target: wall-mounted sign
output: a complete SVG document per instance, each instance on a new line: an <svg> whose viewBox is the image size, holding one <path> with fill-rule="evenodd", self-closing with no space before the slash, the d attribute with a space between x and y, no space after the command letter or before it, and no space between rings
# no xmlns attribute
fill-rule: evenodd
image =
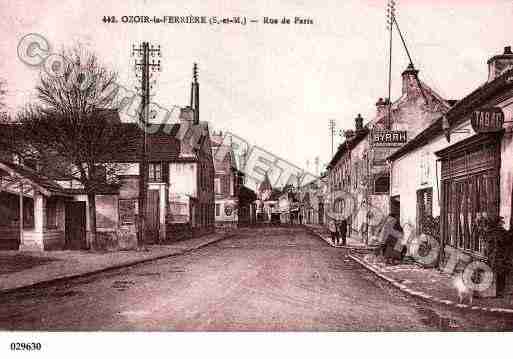
<svg viewBox="0 0 513 359"><path fill-rule="evenodd" d="M407 132L405 131L380 130L377 130L372 132L372 145L375 147L400 147L404 145L407 141Z"/></svg>
<svg viewBox="0 0 513 359"><path fill-rule="evenodd" d="M225 212L226 216L231 216L233 212L233 207L230 205L226 205L225 208Z"/></svg>
<svg viewBox="0 0 513 359"><path fill-rule="evenodd" d="M131 199L127 199L129 200L119 200L118 204L119 208L118 210L119 212L119 218L121 225L126 225L135 224L136 216L136 204L137 200Z"/></svg>
<svg viewBox="0 0 513 359"><path fill-rule="evenodd" d="M472 127L476 133L484 133L497 132L503 130L504 118L504 114L501 108L495 107L490 108L485 108L474 111L471 118L471 123Z"/></svg>

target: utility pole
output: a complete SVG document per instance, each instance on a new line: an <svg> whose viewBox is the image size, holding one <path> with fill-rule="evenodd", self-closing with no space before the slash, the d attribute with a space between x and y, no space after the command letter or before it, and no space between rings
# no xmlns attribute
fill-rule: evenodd
<svg viewBox="0 0 513 359"><path fill-rule="evenodd" d="M329 128L331 140L331 156L333 159L334 153L334 144L335 126L335 121L334 119L330 119L329 122Z"/></svg>
<svg viewBox="0 0 513 359"><path fill-rule="evenodd" d="M409 60L409 63L412 68L415 69L410 53L407 46L403 35L400 29L397 20L394 13L393 19L393 23L394 23L399 34L403 45ZM425 93L422 85L419 79L418 74L419 73L415 72L415 77L417 84L419 87L421 93L427 105L429 103L428 99Z"/></svg>
<svg viewBox="0 0 513 359"><path fill-rule="evenodd" d="M391 108L392 104L391 97L391 92L392 70L392 61L393 27L395 15L395 0L389 0L387 8L387 24L388 24L387 28L389 31L389 57L388 90L388 117L386 123L387 129L391 129L392 122L391 115Z"/></svg>
<svg viewBox="0 0 513 359"><path fill-rule="evenodd" d="M150 71L160 71L160 59L156 63L153 59L150 63L150 52L152 57L157 56L161 57L160 44L156 47L152 44L150 48L149 42L143 42L138 48L133 44L132 52L132 56L137 56L141 58L141 62L135 61L135 66L136 72L141 70L141 96L142 100L139 115L139 124L143 131L143 138L141 152L142 152L139 165L139 188L137 242L139 247L143 245L145 239L146 225L147 199L148 169L148 152L147 127L149 123L150 87Z"/></svg>

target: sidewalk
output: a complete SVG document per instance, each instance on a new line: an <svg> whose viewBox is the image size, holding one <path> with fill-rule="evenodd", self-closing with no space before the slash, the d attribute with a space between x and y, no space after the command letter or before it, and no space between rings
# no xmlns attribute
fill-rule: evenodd
<svg viewBox="0 0 513 359"><path fill-rule="evenodd" d="M452 286L452 279L450 275L443 273L436 269L423 268L415 264L386 265L381 261L377 260L374 255L354 252L349 256L382 279L388 282L400 290L412 296L420 298L424 300L461 309L466 309L475 311L492 312L508 314L513 314L513 297L510 293L501 298L474 298L472 307L466 301L465 304L458 304L458 299L456 290Z"/></svg>
<svg viewBox="0 0 513 359"><path fill-rule="evenodd" d="M103 253L83 251L56 251L36 252L0 251L0 294L35 285L92 274L110 269L114 269L181 254L200 248L230 236L229 232L225 234L216 233L200 237L181 241L171 245L152 245L141 251L130 251L108 252Z"/></svg>
<svg viewBox="0 0 513 359"><path fill-rule="evenodd" d="M358 239L348 236L346 239L346 246L336 245L332 242L331 235L328 229L323 225L308 224L304 224L305 228L315 235L319 237L325 241L333 247L341 248L358 249L367 249L373 247L366 246L364 242Z"/></svg>

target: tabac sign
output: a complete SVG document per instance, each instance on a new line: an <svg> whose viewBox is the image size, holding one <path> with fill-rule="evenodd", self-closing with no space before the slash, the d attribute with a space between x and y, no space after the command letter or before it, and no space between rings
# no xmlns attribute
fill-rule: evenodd
<svg viewBox="0 0 513 359"><path fill-rule="evenodd" d="M405 131L380 130L375 130L372 134L372 145L375 147L400 147L404 145L407 141L407 132Z"/></svg>
<svg viewBox="0 0 513 359"><path fill-rule="evenodd" d="M498 132L503 129L504 119L504 114L501 108L495 107L489 108L484 108L474 111L471 117L471 125L476 133L483 133Z"/></svg>

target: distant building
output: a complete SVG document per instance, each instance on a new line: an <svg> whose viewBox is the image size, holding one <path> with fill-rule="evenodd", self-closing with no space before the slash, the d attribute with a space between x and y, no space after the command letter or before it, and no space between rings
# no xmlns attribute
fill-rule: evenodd
<svg viewBox="0 0 513 359"><path fill-rule="evenodd" d="M280 210L278 202L281 193L274 189L273 189L268 176L266 173L263 181L258 185L256 194L257 198L255 202L256 210L256 222L263 223L280 222Z"/></svg>
<svg viewBox="0 0 513 359"><path fill-rule="evenodd" d="M238 170L238 166L236 161L234 152L229 144L224 143L222 132L212 135L212 148L214 159L215 176L214 181L215 205L215 223L216 227L222 228L226 227L231 228L237 227L239 223L240 201L241 190L244 184L244 173ZM220 153L220 157L215 155ZM245 212L243 215L247 215Z"/></svg>
<svg viewBox="0 0 513 359"><path fill-rule="evenodd" d="M327 175L325 172L321 177L316 179L309 183L301 187L299 197L301 222L304 224L324 225L327 221L328 209L329 204L328 197L328 180Z"/></svg>

